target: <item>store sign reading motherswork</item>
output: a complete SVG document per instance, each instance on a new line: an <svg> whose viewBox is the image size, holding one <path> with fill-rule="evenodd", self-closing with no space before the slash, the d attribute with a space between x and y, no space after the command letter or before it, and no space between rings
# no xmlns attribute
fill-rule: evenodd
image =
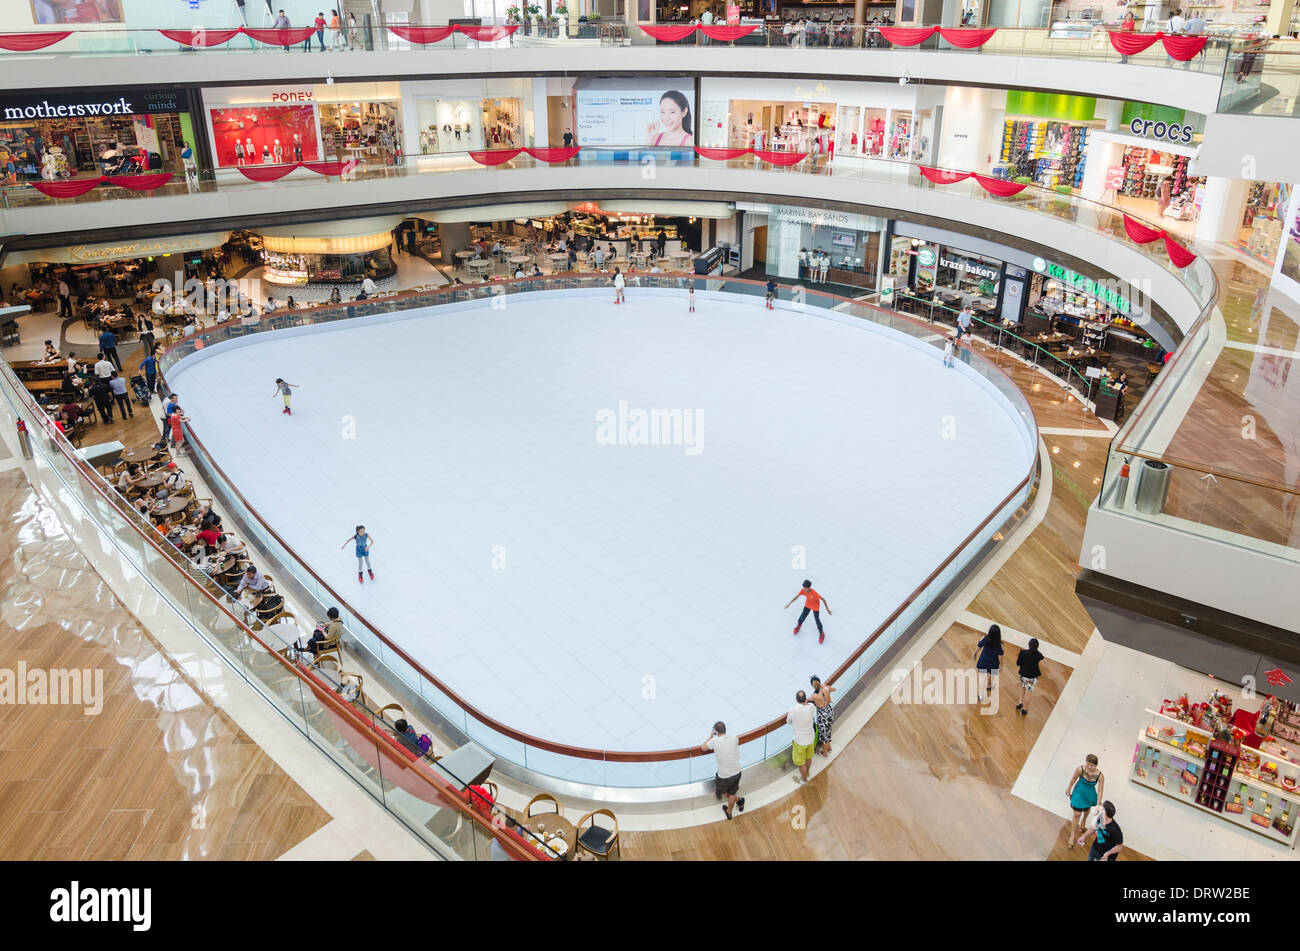
<svg viewBox="0 0 1300 951"><path fill-rule="evenodd" d="M6 121L170 113L185 111L178 90L165 88L114 95L114 90L76 90L63 94L45 94L38 96L0 94L0 113Z"/></svg>

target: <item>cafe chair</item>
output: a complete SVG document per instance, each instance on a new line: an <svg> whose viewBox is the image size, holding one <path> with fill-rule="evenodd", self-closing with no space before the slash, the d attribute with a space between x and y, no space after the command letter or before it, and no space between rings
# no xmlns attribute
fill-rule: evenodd
<svg viewBox="0 0 1300 951"><path fill-rule="evenodd" d="M316 660L317 665L322 660L328 657L334 658L337 662L341 663L341 643L342 637L340 636L320 642L317 649Z"/></svg>
<svg viewBox="0 0 1300 951"><path fill-rule="evenodd" d="M558 800L554 796L543 792L536 795L530 799L523 811L525 822L536 815L563 814ZM533 808L535 804L544 806L548 803L553 804L553 809L542 809L534 814Z"/></svg>
<svg viewBox="0 0 1300 951"><path fill-rule="evenodd" d="M621 846L618 839L618 826L616 816L608 809L600 808L588 813L582 817L576 825L578 848L601 860L609 860L615 853L621 860ZM594 820L597 815L607 817L613 825L612 829L597 825Z"/></svg>
<svg viewBox="0 0 1300 951"><path fill-rule="evenodd" d="M382 707L378 711L378 716L383 723L391 728L395 729L395 720L405 718L404 708L399 704L393 702Z"/></svg>

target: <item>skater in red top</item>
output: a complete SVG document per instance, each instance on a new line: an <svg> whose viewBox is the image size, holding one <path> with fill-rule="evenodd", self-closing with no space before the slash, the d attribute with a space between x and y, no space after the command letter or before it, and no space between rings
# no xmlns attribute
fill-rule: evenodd
<svg viewBox="0 0 1300 951"><path fill-rule="evenodd" d="M793 633L797 636L810 611L813 615L819 632L819 643L824 642L825 635L820 616L820 607L825 604L828 616L832 615L829 605L821 595L813 589L809 580L805 580L800 591L785 605L786 609L800 596L804 597L805 605Z"/></svg>

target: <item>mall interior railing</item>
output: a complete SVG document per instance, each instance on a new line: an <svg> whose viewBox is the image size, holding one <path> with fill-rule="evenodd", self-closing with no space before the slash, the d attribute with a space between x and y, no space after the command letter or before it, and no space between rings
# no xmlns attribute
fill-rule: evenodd
<svg viewBox="0 0 1300 951"><path fill-rule="evenodd" d="M402 746L362 689L352 696L357 679L287 655L271 631L251 622L248 615L196 564L170 543L124 499L58 430L7 365L0 360L0 413L9 432L18 434L21 463L32 485L60 514L79 545L130 565L137 584L149 586L229 667L388 812L442 858L486 860L492 858L550 859L556 857L530 832L499 811L494 821L490 804L468 787L476 777L464 777ZM86 535L87 520L93 523L97 538Z"/></svg>
<svg viewBox="0 0 1300 951"><path fill-rule="evenodd" d="M831 175L843 181L905 185L975 200L1001 203L1068 221L1088 231L1105 233L1173 274L1194 292L1202 305L1215 299L1218 285L1211 266L1200 256L1186 268L1177 268L1169 260L1162 241L1141 245L1130 242L1122 222L1125 215L1159 231L1163 228L1124 209L1032 183L1011 198L994 197L972 180L939 185L920 175L917 162L840 156L832 163L811 155L797 165L787 167L769 166L756 157L717 162L698 157L693 149L634 146L620 147L585 147L565 166L618 165L634 169L637 181L642 181L648 162L663 168L694 167L703 168L720 167L776 173ZM302 169L272 183L251 182L234 169L224 169L218 174L206 169L192 182L178 181L146 194L121 188L100 186L75 199L50 199L28 186L10 186L1 190L5 208L83 201L137 198L143 195L180 195L237 189L280 189L322 184L323 177ZM406 156L399 165L369 167L356 171L350 179L329 178L338 185L412 175L461 173L498 174L545 165L525 153L492 168L475 163L467 153Z"/></svg>
<svg viewBox="0 0 1300 951"><path fill-rule="evenodd" d="M1217 111L1221 113L1246 114L1292 118L1300 117L1300 52L1270 49L1262 42L1234 47L1225 64Z"/></svg>
<svg viewBox="0 0 1300 951"><path fill-rule="evenodd" d="M599 787L665 787L711 780L714 762L696 747L659 751L615 751L578 748L527 735L476 709L400 647L402 631L381 632L348 602L348 598L323 581L273 528L273 517L258 512L203 448L201 422L188 424L192 466L196 466L226 514L245 526L247 540L283 575L290 572L298 590L320 617L329 606L339 607L348 637L409 694L419 698L450 730L479 744L495 756L546 777ZM1032 460L1023 479L909 597L827 678L843 691L853 688L901 635L944 599L970 565L1026 511L1037 481L1038 440L1033 413L1023 394L998 365L1007 355L974 353L968 366L998 390L1020 422ZM189 355L228 340L299 327L477 301L486 314L519 293L568 291L609 286L609 275L565 274L402 293L361 301L274 312L251 323L232 321L184 337L160 358L160 372L164 375ZM799 307L812 314L856 318L906 336L941 360L941 344L931 325L922 319L803 287ZM753 298L760 307L764 283L737 279L708 279L685 275L638 273L630 280L630 291L681 291L693 280L700 289ZM748 767L789 752L790 730L782 717L740 734L742 766Z"/></svg>
<svg viewBox="0 0 1300 951"><path fill-rule="evenodd" d="M959 49L937 35L916 46L894 47L874 24L861 27L814 23L806 30L787 34L783 27L762 25L749 35L730 41L712 40L701 32L666 45L723 46L859 51L939 51L957 55L1035 57L1175 68L1198 72L1221 73L1234 47L1262 42L1252 34L1210 31L1205 51L1187 62L1172 61L1158 44L1143 52L1123 57L1112 46L1107 34L1119 24L1098 21L1091 25L1076 24L1067 29L1000 26L989 40L975 49ZM412 43L404 34L420 24L364 25L357 30L357 51L396 51L524 47L574 41L578 43L659 44L636 24L614 17L584 22L551 21L520 23L509 38L481 42L457 31L433 44ZM257 42L242 33L222 44L205 46L202 38L178 42L153 29L103 27L76 30L69 37L35 52L0 51L0 61L30 56L180 55L221 55L282 52L283 47ZM350 48L336 48L329 29L325 30L325 53L344 56ZM203 28L182 27L180 31L229 29L243 24L206 23ZM481 26L509 25L512 21L482 19ZM322 51L315 33L310 40L312 53ZM289 48L301 52L305 45L300 41Z"/></svg>

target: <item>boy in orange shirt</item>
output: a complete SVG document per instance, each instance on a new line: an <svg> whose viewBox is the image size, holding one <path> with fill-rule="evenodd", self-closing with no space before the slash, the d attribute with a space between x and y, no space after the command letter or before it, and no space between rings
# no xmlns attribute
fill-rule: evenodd
<svg viewBox="0 0 1300 951"><path fill-rule="evenodd" d="M819 632L819 643L824 642L825 635L822 623L820 619L820 608L824 602L828 616L832 615L829 605L821 595L813 589L809 580L804 580L800 591L784 607L788 608L800 596L805 597L805 605L793 633L797 636L810 611L813 615Z"/></svg>

